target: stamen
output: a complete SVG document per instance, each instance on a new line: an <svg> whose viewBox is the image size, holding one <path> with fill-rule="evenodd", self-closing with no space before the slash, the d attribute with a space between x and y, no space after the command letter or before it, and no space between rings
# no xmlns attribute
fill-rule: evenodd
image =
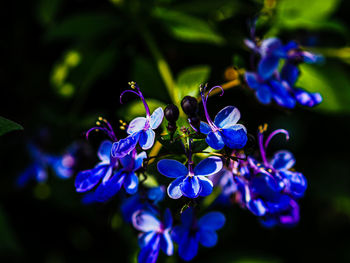
<svg viewBox="0 0 350 263"><path fill-rule="evenodd" d="M276 130L269 135L266 141L264 146L265 148L265 150L268 146L272 138L276 135L281 133L285 134L286 138L286 140L289 140L289 134L287 130L283 129L278 129Z"/></svg>

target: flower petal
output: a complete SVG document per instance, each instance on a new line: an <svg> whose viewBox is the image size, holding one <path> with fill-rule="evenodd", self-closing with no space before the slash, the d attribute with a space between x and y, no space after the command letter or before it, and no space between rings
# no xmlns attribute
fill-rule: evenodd
<svg viewBox="0 0 350 263"><path fill-rule="evenodd" d="M160 107L153 112L150 118L150 126L152 129L156 129L162 122L164 115L163 109Z"/></svg>
<svg viewBox="0 0 350 263"><path fill-rule="evenodd" d="M198 176L186 176L182 183L180 185L181 190L184 196L191 198L197 198L201 190L201 185L197 177Z"/></svg>
<svg viewBox="0 0 350 263"><path fill-rule="evenodd" d="M220 212L210 212L205 215L201 217L198 221L198 226L203 229L208 229L214 231L219 229L223 227L225 223L226 220L224 215Z"/></svg>
<svg viewBox="0 0 350 263"><path fill-rule="evenodd" d="M155 134L153 130L152 129L148 129L148 130L141 132L139 143L141 147L143 150L147 150L151 148L153 145L155 138Z"/></svg>
<svg viewBox="0 0 350 263"><path fill-rule="evenodd" d="M189 229L183 225L176 225L173 229L171 233L171 237L173 241L179 244L185 238L189 235Z"/></svg>
<svg viewBox="0 0 350 263"><path fill-rule="evenodd" d="M271 54L281 49L282 48L282 44L280 40L277 38L270 38L263 40L260 47L261 54L263 57L269 54Z"/></svg>
<svg viewBox="0 0 350 263"><path fill-rule="evenodd" d="M200 123L200 132L207 135L210 131L211 133L211 129L210 126L206 123L202 121Z"/></svg>
<svg viewBox="0 0 350 263"><path fill-rule="evenodd" d="M138 182L139 184L138 178L134 172L131 172L126 175L124 182L124 187L127 193L131 194L135 194L137 192L138 188Z"/></svg>
<svg viewBox="0 0 350 263"><path fill-rule="evenodd" d="M217 243L218 238L216 232L211 230L205 229L201 229L199 232L199 242L205 247L212 247L216 245Z"/></svg>
<svg viewBox="0 0 350 263"><path fill-rule="evenodd" d="M259 198L258 199L254 199L249 201L247 205L247 207L254 215L259 216L263 216L267 213L267 209L266 206L263 201Z"/></svg>
<svg viewBox="0 0 350 263"><path fill-rule="evenodd" d="M200 196L206 196L210 195L213 189L213 185L212 181L207 178L203 176L198 176L199 182L200 180L201 188Z"/></svg>
<svg viewBox="0 0 350 263"><path fill-rule="evenodd" d="M282 171L279 173L285 180L286 184L285 191L289 193L295 197L295 198L299 198L303 196L307 187L307 181L303 174L301 173L289 171Z"/></svg>
<svg viewBox="0 0 350 263"><path fill-rule="evenodd" d="M295 65L291 63L285 63L281 71L281 78L286 81L287 81L290 86L293 87L300 74L300 72L299 68Z"/></svg>
<svg viewBox="0 0 350 263"><path fill-rule="evenodd" d="M244 76L245 76L245 79L248 85L251 89L257 90L260 86L259 80L257 74L255 73L250 72L246 72Z"/></svg>
<svg viewBox="0 0 350 263"><path fill-rule="evenodd" d="M279 57L274 55L270 55L263 57L260 61L258 65L258 70L259 76L265 80L271 77L278 67L279 63Z"/></svg>
<svg viewBox="0 0 350 263"><path fill-rule="evenodd" d="M176 178L182 176L186 176L188 173L188 168L178 161L170 159L162 159L164 160L160 160L157 165L158 171L163 175L172 178Z"/></svg>
<svg viewBox="0 0 350 263"><path fill-rule="evenodd" d="M164 228L166 229L170 229L173 223L173 220L170 209L168 207L165 211L164 216Z"/></svg>
<svg viewBox="0 0 350 263"><path fill-rule="evenodd" d="M138 256L138 263L154 263L158 260L157 259L159 253L160 243L160 236L161 235L157 234L152 237L153 238L149 241L148 245L143 247L140 252Z"/></svg>
<svg viewBox="0 0 350 263"><path fill-rule="evenodd" d="M287 82L283 82L283 83L273 80L270 81L270 86L272 91L273 97L277 104L284 107L289 108L294 108L296 103L295 99L289 94L288 89L287 91L288 86Z"/></svg>
<svg viewBox="0 0 350 263"><path fill-rule="evenodd" d="M183 194L181 190L180 186L185 178L184 176L180 176L182 177L178 177L177 179L170 183L167 189L168 196L173 199L179 199Z"/></svg>
<svg viewBox="0 0 350 263"><path fill-rule="evenodd" d="M223 163L220 157L215 156L211 156L199 162L194 169L194 173L195 175L204 176L208 176L214 174L218 172L222 169L223 165Z"/></svg>
<svg viewBox="0 0 350 263"><path fill-rule="evenodd" d="M210 131L206 138L206 140L207 144L212 148L216 150L221 150L224 146L225 145L222 137L219 131L214 131L216 132Z"/></svg>
<svg viewBox="0 0 350 263"><path fill-rule="evenodd" d="M146 152L142 152L138 154L135 159L134 170L135 171L142 167L143 161L143 160L147 158L147 154Z"/></svg>
<svg viewBox="0 0 350 263"><path fill-rule="evenodd" d="M189 229L191 228L194 221L194 212L192 208L190 207L183 212L182 211L181 218L181 222L183 227L187 229Z"/></svg>
<svg viewBox="0 0 350 263"><path fill-rule="evenodd" d="M100 181L102 177L104 177L109 169L109 165L100 165L102 166L98 166L95 168L90 170L86 170L78 173L76 177L75 182L76 191L79 192L83 192L87 191L91 189Z"/></svg>
<svg viewBox="0 0 350 263"><path fill-rule="evenodd" d="M157 219L155 215L147 211L143 210L139 210L134 213L132 217L132 223L134 227L138 230L147 233L145 232L154 231L159 231L161 228L161 224L159 220Z"/></svg>
<svg viewBox="0 0 350 263"><path fill-rule="evenodd" d="M238 109L236 107L232 106L228 106L224 108L223 108L216 116L214 120L215 125L221 128L226 128L226 126L232 126L232 125L237 123L240 118L240 113Z"/></svg>
<svg viewBox="0 0 350 263"><path fill-rule="evenodd" d="M180 244L179 242L179 256L184 260L189 261L193 259L197 254L198 250L198 240L197 235L191 235L184 238Z"/></svg>
<svg viewBox="0 0 350 263"><path fill-rule="evenodd" d="M295 159L292 153L288 151L283 150L275 153L270 163L276 170L287 170L293 167L295 163Z"/></svg>
<svg viewBox="0 0 350 263"><path fill-rule="evenodd" d="M140 136L140 133L135 133L131 135L130 135L127 137L118 141L118 142L113 143L111 153L114 158L121 158L125 156L136 147L137 144Z"/></svg>
<svg viewBox="0 0 350 263"><path fill-rule="evenodd" d="M148 231L150 232L143 233L140 235L139 235L138 239L138 243L141 248L145 247L145 246L149 245L151 240L154 239L154 236L157 235L157 232L153 231Z"/></svg>
<svg viewBox="0 0 350 263"><path fill-rule="evenodd" d="M257 88L256 94L257 98L261 103L265 104L269 104L271 102L272 96L271 91L269 86L265 84L264 84L260 86L258 90Z"/></svg>
<svg viewBox="0 0 350 263"><path fill-rule="evenodd" d="M145 127L147 120L145 117L138 117L134 119L129 123L127 131L128 134L133 134L140 131Z"/></svg>
<svg viewBox="0 0 350 263"><path fill-rule="evenodd" d="M160 246L163 251L169 256L171 256L173 254L174 248L173 244L169 231L165 231L160 237Z"/></svg>
<svg viewBox="0 0 350 263"><path fill-rule="evenodd" d="M111 150L112 146L112 142L108 140L106 140L102 142L98 150L98 156L101 161L108 163L110 162Z"/></svg>
<svg viewBox="0 0 350 263"><path fill-rule="evenodd" d="M125 174L120 171L118 172L112 176L112 178L104 183L102 183L96 188L95 195L96 200L100 202L104 202L107 201L115 195L120 189L124 182L125 178Z"/></svg>
<svg viewBox="0 0 350 263"><path fill-rule="evenodd" d="M247 136L246 131L242 125L236 125L232 127L227 129L223 129L221 132L223 140L226 146L227 146L232 149L239 149L243 148L246 144L248 139Z"/></svg>

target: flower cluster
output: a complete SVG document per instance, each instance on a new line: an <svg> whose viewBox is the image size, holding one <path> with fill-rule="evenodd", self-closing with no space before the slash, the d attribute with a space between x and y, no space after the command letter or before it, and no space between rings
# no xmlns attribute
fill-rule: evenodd
<svg viewBox="0 0 350 263"><path fill-rule="evenodd" d="M227 197L234 197L233 202L239 203L239 205L247 209L259 218L262 224L267 227L271 227L277 225L295 225L299 220L299 208L297 200L303 196L307 186L307 182L303 174L294 170L295 158L291 152L284 150L279 151L274 154L270 160L266 156L266 149L274 136L281 133L286 135L287 139L289 139L288 131L281 129L276 130L270 134L264 143L263 134L266 131L267 125L259 127L258 139L260 158L250 156L243 158L242 153L234 152L234 156L240 158L237 162L231 163L224 173L219 176L217 182L223 190L222 194Z"/></svg>
<svg viewBox="0 0 350 263"><path fill-rule="evenodd" d="M299 219L298 199L303 196L306 189L306 180L303 175L292 169L296 160L289 151L279 151L269 160L266 156L266 150L271 140L276 134L283 133L288 137L288 132L282 129L272 132L265 141L263 137L267 126L260 127L258 135L259 157L249 154L248 148L252 147L246 128L238 122L241 116L239 110L233 106L225 106L212 121L207 106L208 99L213 89L221 89L221 97L225 91L218 85L206 92L206 86L200 86L201 98L206 121L201 121L198 112L199 104L196 98L188 96L184 97L181 103L183 111L188 117L189 126L178 129L177 121L180 115L178 107L172 104L163 109L158 107L151 115L147 102L136 82L130 82L131 89L126 90L121 94L121 98L127 92L137 95L144 105L146 117L137 117L128 124L122 121L122 128L126 130L126 136L118 140L112 126L104 119L100 117L96 126L87 131L87 138L93 130L103 131L109 138L102 142L97 153L100 162L92 169L79 172L75 179L76 191L87 193L84 199L84 203L99 202L106 202L118 193L123 192L121 210L124 220L132 224L136 230L140 231L139 238L140 251L138 257L139 263L155 263L161 250L169 257L175 253L174 242L178 244L178 254L184 260L188 261L194 258L198 252L199 243L205 247L213 247L218 243L217 231L225 225L225 216L220 212L211 211L205 214L196 205L212 194L214 186L222 190L218 202L224 197L228 201L236 203L252 212L267 227L278 225L292 225L297 223ZM171 199L182 200L183 206L179 216L168 208L163 213L160 204L165 199L166 193ZM167 191L164 185L150 188L145 184L148 176L162 176L174 180L168 182ZM156 139L165 146L162 152L154 152L152 148ZM168 123L167 132L160 127L164 115ZM197 214L202 214L199 220Z"/></svg>
<svg viewBox="0 0 350 263"><path fill-rule="evenodd" d="M295 86L297 80L300 75L299 64L304 63L312 64L321 62L324 58L304 50L296 42L292 41L285 45L277 38L269 38L258 43L254 40L246 40L245 43L254 53L260 55L260 60L257 66L257 72L245 72L245 79L249 87L254 90L259 101L264 104L269 104L273 100L279 105L286 108L294 108L297 103L304 106L312 107L322 102L322 96L318 93L311 93ZM280 60L284 61L283 67L279 70Z"/></svg>
<svg viewBox="0 0 350 263"><path fill-rule="evenodd" d="M67 149L62 155L58 155L45 152L38 146L34 143L28 143L28 151L33 162L20 174L16 180L16 187L23 187L33 180L41 183L46 181L48 177L49 170L52 170L54 174L58 177L63 179L67 179L71 177L74 173L76 167L77 161L76 157L80 146L77 144L73 144L67 148Z"/></svg>

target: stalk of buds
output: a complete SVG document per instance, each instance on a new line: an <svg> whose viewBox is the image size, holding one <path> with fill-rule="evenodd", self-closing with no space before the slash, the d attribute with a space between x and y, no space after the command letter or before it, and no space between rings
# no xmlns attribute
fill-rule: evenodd
<svg viewBox="0 0 350 263"><path fill-rule="evenodd" d="M167 119L168 123L167 128L170 134L171 138L172 141L173 137L173 136L177 128L176 121L178 120L179 116L179 110L177 106L173 104L168 104L164 111L165 118Z"/></svg>
<svg viewBox="0 0 350 263"><path fill-rule="evenodd" d="M181 104L181 106L184 112L188 117L188 119L192 127L196 129L197 132L199 132L200 128L200 118L198 115L198 102L196 98L190 96L186 96L182 99Z"/></svg>

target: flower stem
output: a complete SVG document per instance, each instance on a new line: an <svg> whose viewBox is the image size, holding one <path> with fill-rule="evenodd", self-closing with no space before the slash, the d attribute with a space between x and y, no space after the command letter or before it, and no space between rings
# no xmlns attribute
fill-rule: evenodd
<svg viewBox="0 0 350 263"><path fill-rule="evenodd" d="M169 66L162 54L154 39L148 29L143 25L139 23L137 23L138 28L141 35L145 41L156 62L159 72L167 90L169 95L173 102L173 103L177 104L179 103L176 95L174 91L175 86L175 82Z"/></svg>

